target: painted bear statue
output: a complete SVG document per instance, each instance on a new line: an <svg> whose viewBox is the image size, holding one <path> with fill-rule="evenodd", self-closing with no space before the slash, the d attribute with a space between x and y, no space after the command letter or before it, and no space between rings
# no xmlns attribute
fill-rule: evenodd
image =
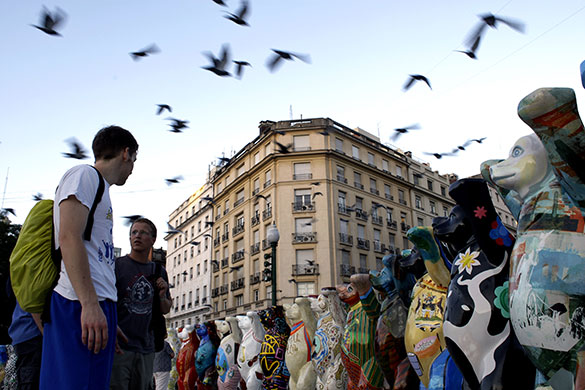
<svg viewBox="0 0 585 390"><path fill-rule="evenodd" d="M290 373L289 387L291 390L304 389L314 389L316 382L316 374L311 359L313 342L316 328L316 319L311 307L311 302L310 298L300 297L295 299L295 302L289 306L285 306L285 314L287 322L291 329L290 336L288 340L285 358L286 365Z"/></svg>

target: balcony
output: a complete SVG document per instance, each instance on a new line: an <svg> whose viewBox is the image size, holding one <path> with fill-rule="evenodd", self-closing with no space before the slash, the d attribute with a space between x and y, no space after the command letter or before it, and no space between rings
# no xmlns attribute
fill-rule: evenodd
<svg viewBox="0 0 585 390"><path fill-rule="evenodd" d="M234 264L244 259L245 255L245 251L243 249L232 254L232 264Z"/></svg>
<svg viewBox="0 0 585 390"><path fill-rule="evenodd" d="M219 214L215 216L215 220L217 221L218 220L221 218L221 214Z"/></svg>
<svg viewBox="0 0 585 390"><path fill-rule="evenodd" d="M250 246L250 251L251 255L252 255L256 254L260 252L260 242L259 242Z"/></svg>
<svg viewBox="0 0 585 390"><path fill-rule="evenodd" d="M354 273L355 275L355 267L348 264L340 264L340 269L342 278L343 277L351 277Z"/></svg>
<svg viewBox="0 0 585 390"><path fill-rule="evenodd" d="M370 193L377 195L379 195L379 190L378 190L374 188L370 188Z"/></svg>
<svg viewBox="0 0 585 390"><path fill-rule="evenodd" d="M397 223L396 221L388 220L387 221L387 226L388 228L396 230L397 228Z"/></svg>
<svg viewBox="0 0 585 390"><path fill-rule="evenodd" d="M271 180L267 180L264 184L264 186L262 187L266 188L270 186L271 184Z"/></svg>
<svg viewBox="0 0 585 390"><path fill-rule="evenodd" d="M262 216L264 221L268 219L272 218L272 210L270 207L262 212Z"/></svg>
<svg viewBox="0 0 585 390"><path fill-rule="evenodd" d="M259 186L258 188L254 188L252 192L252 195L255 195L259 193L260 189Z"/></svg>
<svg viewBox="0 0 585 390"><path fill-rule="evenodd" d="M228 286L229 285L225 284L221 286L220 286L219 290L219 294L222 295L224 295L228 293Z"/></svg>
<svg viewBox="0 0 585 390"><path fill-rule="evenodd" d="M356 218L361 220L366 221L368 220L368 214L366 211L359 209L355 209L355 216Z"/></svg>
<svg viewBox="0 0 585 390"><path fill-rule="evenodd" d="M237 199L234 204L234 208L238 206L244 202L245 198L242 197L242 198Z"/></svg>
<svg viewBox="0 0 585 390"><path fill-rule="evenodd" d="M218 287L211 289L211 297L214 298L219 296L219 287Z"/></svg>
<svg viewBox="0 0 585 390"><path fill-rule="evenodd" d="M292 203L292 209L293 213L306 212L314 212L315 210L315 206L314 202L309 202L305 203L301 202L296 202Z"/></svg>
<svg viewBox="0 0 585 390"><path fill-rule="evenodd" d="M317 241L316 236L317 232L306 232L302 233L292 233L293 240L292 242L293 244L306 243L316 243Z"/></svg>
<svg viewBox="0 0 585 390"><path fill-rule="evenodd" d="M201 303L202 305L207 303L207 297L203 297L201 300Z"/></svg>
<svg viewBox="0 0 585 390"><path fill-rule="evenodd" d="M260 281L260 272L257 272L252 275L250 275L250 285L258 284Z"/></svg>
<svg viewBox="0 0 585 390"><path fill-rule="evenodd" d="M402 199L399 199L399 203L403 205L407 205L407 204L406 200Z"/></svg>
<svg viewBox="0 0 585 390"><path fill-rule="evenodd" d="M187 309L191 309L192 308L192 304L190 301L187 305ZM198 305L198 300L197 303Z"/></svg>
<svg viewBox="0 0 585 390"><path fill-rule="evenodd" d="M224 232L226 233L222 234L221 238L222 242L224 242L228 240L229 238L229 232Z"/></svg>
<svg viewBox="0 0 585 390"><path fill-rule="evenodd" d="M221 260L221 268L223 269L227 267L228 267L229 263L229 259L227 257Z"/></svg>
<svg viewBox="0 0 585 390"><path fill-rule="evenodd" d="M262 250L266 250L270 248L271 246L267 239L263 239L262 242Z"/></svg>
<svg viewBox="0 0 585 390"><path fill-rule="evenodd" d="M382 252L382 245L380 241L375 241L377 240L373 241L373 248L374 252Z"/></svg>
<svg viewBox="0 0 585 390"><path fill-rule="evenodd" d="M312 173L302 173L298 174L293 174L293 180L311 180L312 178Z"/></svg>
<svg viewBox="0 0 585 390"><path fill-rule="evenodd" d="M416 209L424 211L425 210L424 207L419 204L415 205L415 207Z"/></svg>
<svg viewBox="0 0 585 390"><path fill-rule="evenodd" d="M319 273L319 265L317 264L309 265L311 264L295 264L293 265L292 266L292 276L318 275Z"/></svg>
<svg viewBox="0 0 585 390"><path fill-rule="evenodd" d="M407 223L401 222L401 231L403 232L407 232L411 227L412 226L405 224Z"/></svg>
<svg viewBox="0 0 585 390"><path fill-rule="evenodd" d="M362 189L363 191L364 187L363 184L362 184L358 182L354 182L354 187L359 188L357 189Z"/></svg>
<svg viewBox="0 0 585 390"><path fill-rule="evenodd" d="M338 211L340 214L349 215L350 215L350 211L346 205L345 207L345 204L338 203Z"/></svg>
<svg viewBox="0 0 585 390"><path fill-rule="evenodd" d="M231 282L231 291L235 291L244 288L245 284L245 278L241 277L243 278L240 278Z"/></svg>
<svg viewBox="0 0 585 390"><path fill-rule="evenodd" d="M372 223L378 225L383 226L383 220L382 216L373 215L372 218Z"/></svg>
<svg viewBox="0 0 585 390"><path fill-rule="evenodd" d="M229 208L226 208L223 212L223 214L224 216L228 214L229 212Z"/></svg>
<svg viewBox="0 0 585 390"><path fill-rule="evenodd" d="M258 211L251 219L251 226L254 226L260 223L260 215Z"/></svg>
<svg viewBox="0 0 585 390"><path fill-rule="evenodd" d="M216 237L213 241L214 247L217 247L220 243L220 237Z"/></svg>
<svg viewBox="0 0 585 390"><path fill-rule="evenodd" d="M301 146L294 146L293 149L294 152L298 152L309 151L311 150L311 147L309 146L299 147Z"/></svg>
<svg viewBox="0 0 585 390"><path fill-rule="evenodd" d="M386 199L393 201L394 199L394 197L390 194L386 193L385 196Z"/></svg>
<svg viewBox="0 0 585 390"><path fill-rule="evenodd" d="M361 238L358 237L357 240L357 248L360 249L369 250L370 248L370 244L369 240L368 240Z"/></svg>
<svg viewBox="0 0 585 390"><path fill-rule="evenodd" d="M198 306L200 302L200 301L197 297L193 303L193 306ZM192 307L191 306L191 303L189 303L188 306L189 306L188 308Z"/></svg>
<svg viewBox="0 0 585 390"><path fill-rule="evenodd" d="M242 221L242 223L235 226L232 230L232 235L235 236L245 231L244 227L245 225Z"/></svg>
<svg viewBox="0 0 585 390"><path fill-rule="evenodd" d="M219 264L216 260L212 261L212 272L218 272L219 270Z"/></svg>
<svg viewBox="0 0 585 390"><path fill-rule="evenodd" d="M343 177L345 176L337 175L336 180L339 182L347 184L347 178Z"/></svg>
<svg viewBox="0 0 585 390"><path fill-rule="evenodd" d="M353 238L352 236L345 233L339 233L340 239L340 243L346 245L352 246L353 244Z"/></svg>

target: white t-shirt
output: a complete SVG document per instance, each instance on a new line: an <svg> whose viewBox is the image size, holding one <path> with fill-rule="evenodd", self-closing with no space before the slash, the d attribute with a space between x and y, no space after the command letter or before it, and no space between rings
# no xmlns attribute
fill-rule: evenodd
<svg viewBox="0 0 585 390"><path fill-rule="evenodd" d="M90 241L84 241L88 256L91 276L97 296L99 300L109 299L115 302L117 301L117 291L115 283L114 250L112 230L113 226L113 215L109 191L110 186L104 178L105 186L103 196L95 211L93 228ZM60 213L59 204L72 195L90 210L95 198L99 184L99 177L95 169L88 165L79 165L68 170L62 178L56 191L54 207L54 219L56 246L59 247L58 239L60 226L59 225ZM64 263L62 261L59 281L54 290L64 297L71 300L79 300L69 279Z"/></svg>

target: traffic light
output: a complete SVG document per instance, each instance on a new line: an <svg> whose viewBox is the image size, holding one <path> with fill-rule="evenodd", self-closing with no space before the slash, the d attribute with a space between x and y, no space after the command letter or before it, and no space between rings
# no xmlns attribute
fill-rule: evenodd
<svg viewBox="0 0 585 390"><path fill-rule="evenodd" d="M265 260L264 261L264 268L262 278L263 281L271 281L272 279L272 258L271 254L265 254L264 256Z"/></svg>

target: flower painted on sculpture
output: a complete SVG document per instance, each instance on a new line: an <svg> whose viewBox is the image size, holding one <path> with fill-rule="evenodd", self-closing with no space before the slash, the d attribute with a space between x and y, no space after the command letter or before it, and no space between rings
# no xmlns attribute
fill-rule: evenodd
<svg viewBox="0 0 585 390"><path fill-rule="evenodd" d="M465 270L471 275L473 266L476 266L482 264L476 259L480 255L480 251L474 251L470 253L470 249L468 247L465 253L459 253L457 258L454 264L459 267L459 273L461 273Z"/></svg>
<svg viewBox="0 0 585 390"><path fill-rule="evenodd" d="M513 242L512 237L502 223L500 218L497 216L496 220L491 223L492 228L489 234L490 238L494 240L498 246L503 246L508 247L512 246Z"/></svg>
<svg viewBox="0 0 585 390"><path fill-rule="evenodd" d="M501 313L504 318L510 318L509 305L509 283L507 280L503 285L496 288L494 292L495 292L494 304L499 310L500 308Z"/></svg>
<svg viewBox="0 0 585 390"><path fill-rule="evenodd" d="M487 211L484 206L478 206L474 211L474 216L479 219L481 219L487 215Z"/></svg>

